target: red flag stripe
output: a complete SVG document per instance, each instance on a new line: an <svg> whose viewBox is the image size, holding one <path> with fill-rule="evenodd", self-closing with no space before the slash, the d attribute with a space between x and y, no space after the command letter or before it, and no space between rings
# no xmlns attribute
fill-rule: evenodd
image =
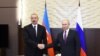
<svg viewBox="0 0 100 56"><path fill-rule="evenodd" d="M81 56L87 56L84 50L81 48L80 55Z"/></svg>

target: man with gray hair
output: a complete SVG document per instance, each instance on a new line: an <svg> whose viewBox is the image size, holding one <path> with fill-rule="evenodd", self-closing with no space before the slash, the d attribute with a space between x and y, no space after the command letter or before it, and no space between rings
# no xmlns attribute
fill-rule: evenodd
<svg viewBox="0 0 100 56"><path fill-rule="evenodd" d="M61 52L61 56L80 56L80 43L78 35L76 31L75 30L71 30L70 27L69 29L70 23L68 19L64 19L63 21L62 19L62 32L60 32L57 36L57 38L54 43L54 47L55 47L59 46L57 45L60 44Z"/></svg>

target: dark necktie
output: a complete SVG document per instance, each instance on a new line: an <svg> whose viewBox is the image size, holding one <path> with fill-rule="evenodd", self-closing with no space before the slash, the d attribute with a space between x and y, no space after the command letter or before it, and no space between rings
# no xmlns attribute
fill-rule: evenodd
<svg viewBox="0 0 100 56"><path fill-rule="evenodd" d="M64 31L64 35L63 38L66 43L67 38L66 33L66 31Z"/></svg>
<svg viewBox="0 0 100 56"><path fill-rule="evenodd" d="M35 36L36 34L36 26L34 26Z"/></svg>

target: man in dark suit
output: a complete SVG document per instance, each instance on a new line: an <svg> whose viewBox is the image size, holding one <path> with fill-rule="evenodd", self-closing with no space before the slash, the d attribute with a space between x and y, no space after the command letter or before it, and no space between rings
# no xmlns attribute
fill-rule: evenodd
<svg viewBox="0 0 100 56"><path fill-rule="evenodd" d="M59 33L55 42L54 45L55 46L57 47L58 43L60 45L61 51L61 56L80 56L80 43L79 38L76 31L74 30L69 29L69 24L70 26L69 20L65 19L66 20L62 20L62 30L64 30L60 33Z"/></svg>
<svg viewBox="0 0 100 56"><path fill-rule="evenodd" d="M38 23L38 15L34 13L34 14L31 15L31 21L32 23L24 27L23 29L24 33L23 31L24 35L25 49L25 56L43 56L43 52L45 51L45 46L47 42L46 41L46 31L45 27L39 24Z"/></svg>

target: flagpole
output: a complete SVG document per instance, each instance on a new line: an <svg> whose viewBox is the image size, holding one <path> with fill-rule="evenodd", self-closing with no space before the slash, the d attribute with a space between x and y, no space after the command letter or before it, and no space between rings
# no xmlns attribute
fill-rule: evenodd
<svg viewBox="0 0 100 56"><path fill-rule="evenodd" d="M79 10L80 8L80 0L79 0L78 7Z"/></svg>

